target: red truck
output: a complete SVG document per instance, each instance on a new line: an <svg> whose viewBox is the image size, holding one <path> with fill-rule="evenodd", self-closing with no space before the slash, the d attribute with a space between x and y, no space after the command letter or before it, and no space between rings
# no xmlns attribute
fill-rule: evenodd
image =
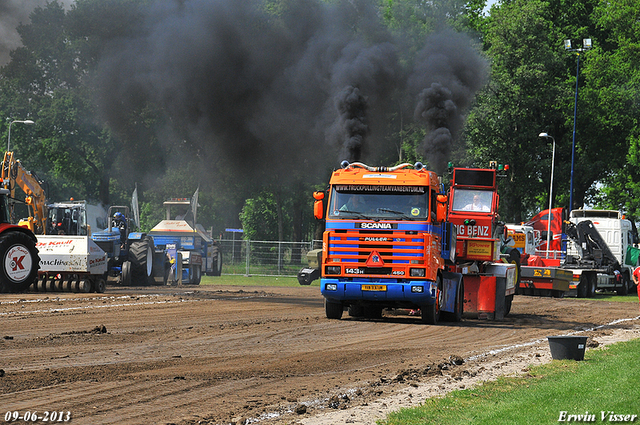
<svg viewBox="0 0 640 425"><path fill-rule="evenodd" d="M519 276L519 252L513 248L504 253L505 227L498 214L499 200L497 189L498 165L493 162L490 168L453 168L449 197L448 220L456 226L457 233L456 256L452 271L463 274L464 279L465 311L476 311L480 317L500 319L509 313Z"/></svg>

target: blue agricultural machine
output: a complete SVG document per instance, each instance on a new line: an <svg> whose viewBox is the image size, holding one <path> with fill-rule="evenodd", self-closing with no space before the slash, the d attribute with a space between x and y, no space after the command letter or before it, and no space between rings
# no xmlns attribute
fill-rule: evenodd
<svg viewBox="0 0 640 425"><path fill-rule="evenodd" d="M158 277L163 275L165 283L170 283L199 284L203 273L212 276L220 276L222 267L222 253L220 245L205 230L201 225L186 220L190 213L193 218L193 210L190 198L178 198L165 201L166 217L149 232L155 247L153 275ZM185 213L172 216L171 208L177 209L181 208Z"/></svg>
<svg viewBox="0 0 640 425"><path fill-rule="evenodd" d="M106 229L91 233L91 239L108 255L108 275L119 278L119 283L125 286L136 285L146 285L154 283L153 267L154 251L154 242L152 237L142 232L131 232L132 223L129 206L111 206L108 211L109 225Z"/></svg>

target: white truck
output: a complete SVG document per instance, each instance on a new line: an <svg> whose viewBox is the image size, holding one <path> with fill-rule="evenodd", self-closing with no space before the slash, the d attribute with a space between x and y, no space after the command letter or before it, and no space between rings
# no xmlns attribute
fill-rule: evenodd
<svg viewBox="0 0 640 425"><path fill-rule="evenodd" d="M589 210L577 209L570 212L569 221L577 226L581 226L587 235L585 239L578 243L570 238L567 243L567 255L584 257L585 251L589 250L589 245L600 247L595 249L594 255L600 255L610 267L597 271L596 289L614 290L620 295L626 295L634 286L631 277L636 264L628 264L627 251L638 244L638 236L634 223L624 218L620 211L612 210ZM597 236L589 229L595 229L601 238L601 242L597 240Z"/></svg>

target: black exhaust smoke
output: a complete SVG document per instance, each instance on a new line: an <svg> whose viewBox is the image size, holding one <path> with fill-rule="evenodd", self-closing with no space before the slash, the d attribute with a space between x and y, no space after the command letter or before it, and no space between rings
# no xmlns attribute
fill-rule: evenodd
<svg viewBox="0 0 640 425"><path fill-rule="evenodd" d="M426 124L427 132L422 145L423 153L429 162L431 168L439 174L445 172L452 146L463 124L463 114L472 100L475 93L485 82L488 68L486 62L473 48L470 40L465 36L447 29L428 37L424 48L419 54L414 71L410 79L410 86L417 95L417 103L413 118Z"/></svg>
<svg viewBox="0 0 640 425"><path fill-rule="evenodd" d="M343 51L341 56L331 69L333 102L327 115L336 117L327 131L327 140L341 150L341 158L351 162L363 160L364 151L377 141L368 139L380 133L372 124L382 119L390 104L391 93L398 85L402 74L399 68L397 53L395 45L387 41L368 46L358 40L350 43Z"/></svg>
<svg viewBox="0 0 640 425"><path fill-rule="evenodd" d="M343 146L342 157L348 160L349 162L360 161L363 145L365 138L369 132L369 128L367 122L367 100L361 93L357 87L349 86L337 95L335 99L335 107L338 113L338 116L334 125L336 127L334 136L343 142L340 144Z"/></svg>
<svg viewBox="0 0 640 425"><path fill-rule="evenodd" d="M98 79L99 104L107 123L129 143L137 143L137 133L132 131L131 118L151 104L164 125L156 134L173 156L183 151L197 152L210 167L216 162L230 164L238 171L281 179L298 171L322 170L342 159L375 161L394 148L384 145L385 115L400 103L393 92L407 86L406 74L402 72L399 57L409 55L381 23L373 2L366 0L345 0L334 2L315 0L296 0L283 3L277 14L272 14L262 0L156 0L141 8L144 24L132 30L129 38L116 40L109 45L100 61ZM419 105L415 115L437 134L451 133L447 141L439 136L424 144L425 154L434 168L446 157L462 121L461 113L485 77L474 75L485 66L466 38L450 31L430 38L420 54L409 86Z"/></svg>

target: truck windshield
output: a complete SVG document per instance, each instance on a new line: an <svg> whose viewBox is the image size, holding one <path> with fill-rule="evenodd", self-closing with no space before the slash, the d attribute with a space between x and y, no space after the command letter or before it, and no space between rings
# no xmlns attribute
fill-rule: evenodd
<svg viewBox="0 0 640 425"><path fill-rule="evenodd" d="M468 211L487 212L491 212L492 200L493 191L485 191L465 189L456 189L453 194L453 204L452 211Z"/></svg>
<svg viewBox="0 0 640 425"><path fill-rule="evenodd" d="M360 218L365 219L410 220L428 220L429 203L428 192L423 188L414 188L405 192L392 188L388 190L373 191L374 186L368 192L348 190L342 190L333 186L331 194L331 200L329 208L329 217L333 218L348 219Z"/></svg>

